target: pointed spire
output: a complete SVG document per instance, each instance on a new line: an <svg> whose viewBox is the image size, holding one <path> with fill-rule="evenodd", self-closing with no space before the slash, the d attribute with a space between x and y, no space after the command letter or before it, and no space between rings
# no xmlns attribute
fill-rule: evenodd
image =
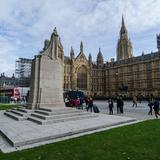
<svg viewBox="0 0 160 160"><path fill-rule="evenodd" d="M91 53L89 53L88 60L89 66L92 67L92 58Z"/></svg>
<svg viewBox="0 0 160 160"><path fill-rule="evenodd" d="M124 19L123 13L122 15L122 26L125 26Z"/></svg>
<svg viewBox="0 0 160 160"><path fill-rule="evenodd" d="M126 27L125 28L124 16L122 14L122 24L120 32L120 37L123 37L121 36L128 38L128 35Z"/></svg>
<svg viewBox="0 0 160 160"><path fill-rule="evenodd" d="M83 53L83 42L81 40L80 49L80 53Z"/></svg>
<svg viewBox="0 0 160 160"><path fill-rule="evenodd" d="M124 16L122 14L122 25L120 31L120 37L117 44L117 60L120 61L118 60L129 58L133 56L132 44L131 43L130 39L128 38L128 34L125 24L124 20Z"/></svg>
<svg viewBox="0 0 160 160"><path fill-rule="evenodd" d="M102 63L101 62L103 63L103 55L101 51L101 48L99 48L99 51L97 55L97 62L100 63L98 62Z"/></svg>
<svg viewBox="0 0 160 160"><path fill-rule="evenodd" d="M72 45L71 47L71 52L74 52Z"/></svg>
<svg viewBox="0 0 160 160"><path fill-rule="evenodd" d="M92 61L92 57L90 52L88 57L89 61Z"/></svg>
<svg viewBox="0 0 160 160"><path fill-rule="evenodd" d="M97 57L99 59L103 59L103 54L102 56L101 48L99 48L99 51Z"/></svg>
<svg viewBox="0 0 160 160"><path fill-rule="evenodd" d="M71 45L70 55L71 59L74 58L74 50Z"/></svg>
<svg viewBox="0 0 160 160"><path fill-rule="evenodd" d="M71 45L71 49L70 53L74 54L74 50Z"/></svg>

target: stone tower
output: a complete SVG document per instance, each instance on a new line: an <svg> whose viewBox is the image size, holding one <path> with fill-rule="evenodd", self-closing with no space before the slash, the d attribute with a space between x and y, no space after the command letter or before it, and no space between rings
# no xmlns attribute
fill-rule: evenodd
<svg viewBox="0 0 160 160"><path fill-rule="evenodd" d="M76 86L75 79L76 79L75 74L75 68L74 64L75 60L75 54L73 49L72 46L70 52L71 66L71 88L72 90L76 90Z"/></svg>
<svg viewBox="0 0 160 160"><path fill-rule="evenodd" d="M63 60L64 56L63 47L60 41L60 39L55 28L51 36L50 41L45 41L45 45L43 49L44 50L39 53L41 54L36 55L32 62L31 73L31 82L28 107L33 108L31 109L42 107L62 107L64 106L63 97L63 75L64 77L63 68L64 68L63 64Z"/></svg>
<svg viewBox="0 0 160 160"><path fill-rule="evenodd" d="M89 66L91 70L92 68L92 58L91 53L89 53L88 60Z"/></svg>
<svg viewBox="0 0 160 160"><path fill-rule="evenodd" d="M132 44L129 38L128 37L128 33L126 28L125 25L123 15L122 17L122 24L120 32L120 37L118 41L117 48L117 61L125 59L127 59L133 56L133 51Z"/></svg>
<svg viewBox="0 0 160 160"><path fill-rule="evenodd" d="M81 40L80 47L80 53L83 53L83 42Z"/></svg>
<svg viewBox="0 0 160 160"><path fill-rule="evenodd" d="M97 64L98 68L104 67L103 66L103 55L100 48L99 47L99 51L97 55Z"/></svg>

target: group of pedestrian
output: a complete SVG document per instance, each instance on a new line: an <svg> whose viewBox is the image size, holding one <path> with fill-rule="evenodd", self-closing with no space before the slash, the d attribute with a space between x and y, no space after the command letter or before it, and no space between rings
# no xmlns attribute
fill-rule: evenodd
<svg viewBox="0 0 160 160"><path fill-rule="evenodd" d="M156 98L154 99L153 95L150 95L148 101L149 110L148 115L152 115L154 109L155 118L156 117L157 119L159 115L160 116L159 110L160 110L159 106L159 102L158 98Z"/></svg>
<svg viewBox="0 0 160 160"><path fill-rule="evenodd" d="M83 109L83 104L85 101L85 107L88 112L90 109L91 113L93 111L97 113L99 112L98 107L97 108L94 104L93 106L93 97L91 96L86 96L85 98L81 98L77 97L75 99L71 99L67 97L64 99L66 107L74 107L78 109ZM114 101L115 99L117 110L117 114L123 114L124 112L124 104L123 97L118 95L116 99L110 98L108 100L109 115L113 115ZM155 117L158 118L159 115L160 117L159 109L160 111L159 102L157 98L154 99L152 95L148 98L148 102L149 110L148 115L152 115L154 110ZM135 96L133 96L133 103L132 107L137 107L137 97Z"/></svg>
<svg viewBox="0 0 160 160"><path fill-rule="evenodd" d="M11 103L18 104L16 103L21 104L26 104L27 102L27 97L25 96L21 96L23 97L10 97L10 103Z"/></svg>
<svg viewBox="0 0 160 160"><path fill-rule="evenodd" d="M83 106L84 100L85 99L77 97L75 98L71 98L65 97L64 101L65 103L66 108L67 107L71 107L80 108L78 109L82 108L83 110Z"/></svg>
<svg viewBox="0 0 160 160"><path fill-rule="evenodd" d="M65 100L65 106L68 107L74 107L78 109L83 109L84 103L85 101L85 107L88 112L90 110L92 113L93 109L93 100L92 96L86 96L85 98L79 97L81 98L77 97L75 99L71 98L65 97L64 102Z"/></svg>
<svg viewBox="0 0 160 160"><path fill-rule="evenodd" d="M116 100L117 106L117 114L123 114L124 110L123 109L124 104L122 96L117 96ZM113 98L109 98L108 100L109 114L112 115L113 115L113 113L114 103Z"/></svg>
<svg viewBox="0 0 160 160"><path fill-rule="evenodd" d="M148 101L149 110L148 115L152 115L153 113L153 109L154 111L155 116L157 119L160 114L159 111L160 110L159 106L159 102L158 98L153 99L155 98L154 97L152 94L150 96L149 94ZM133 103L132 107L135 107L133 106L137 107L137 96L134 95L133 98ZM141 96L140 103L142 99L142 98Z"/></svg>

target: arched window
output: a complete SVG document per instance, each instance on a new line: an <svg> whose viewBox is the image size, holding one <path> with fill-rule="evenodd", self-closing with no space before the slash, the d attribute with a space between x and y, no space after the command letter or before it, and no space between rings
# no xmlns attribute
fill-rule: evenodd
<svg viewBox="0 0 160 160"><path fill-rule="evenodd" d="M82 66L78 69L77 74L77 89L86 90L87 90L87 69L83 66Z"/></svg>

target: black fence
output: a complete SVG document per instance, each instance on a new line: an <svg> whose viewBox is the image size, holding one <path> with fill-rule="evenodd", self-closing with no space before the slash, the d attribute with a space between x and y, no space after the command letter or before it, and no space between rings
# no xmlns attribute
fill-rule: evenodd
<svg viewBox="0 0 160 160"><path fill-rule="evenodd" d="M10 103L10 97L8 96L0 96L0 103Z"/></svg>

